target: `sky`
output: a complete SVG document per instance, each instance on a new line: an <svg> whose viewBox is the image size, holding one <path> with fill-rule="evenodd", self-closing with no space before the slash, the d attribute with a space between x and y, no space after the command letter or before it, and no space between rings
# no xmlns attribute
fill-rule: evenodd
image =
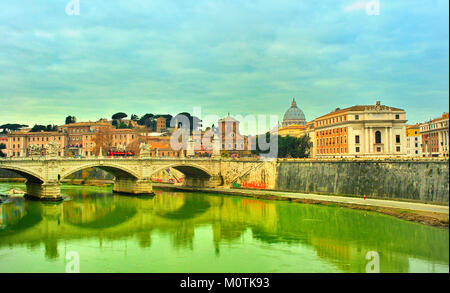
<svg viewBox="0 0 450 293"><path fill-rule="evenodd" d="M109 118L116 112L141 115L146 113L175 115L181 112L193 112L194 107L201 107L202 115L278 115L280 122L293 97L309 121L336 109L380 101L384 105L405 109L409 125L438 117L449 109L449 1L373 0L286 1L242 0L151 0L32 0L12 1L0 0L0 123L43 124L63 124L67 115L75 115L78 121L95 121L102 117Z"/></svg>

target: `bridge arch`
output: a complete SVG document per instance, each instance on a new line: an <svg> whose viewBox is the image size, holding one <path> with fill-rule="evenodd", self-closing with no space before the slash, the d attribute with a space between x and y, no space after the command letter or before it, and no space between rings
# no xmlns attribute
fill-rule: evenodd
<svg viewBox="0 0 450 293"><path fill-rule="evenodd" d="M213 176L210 171L203 167L195 164L189 163L174 163L157 169L150 175L153 176L166 169L171 168L172 168L182 173L186 176L188 177L205 178L205 179L209 178Z"/></svg>
<svg viewBox="0 0 450 293"><path fill-rule="evenodd" d="M102 163L96 162L87 163L82 165L77 166L68 170L67 170L60 174L60 179L63 179L72 174L76 172L90 168L94 168L95 167L103 170L111 174L117 178L123 178L136 180L140 178L140 175L135 171L129 168L116 164L108 163L104 162Z"/></svg>
<svg viewBox="0 0 450 293"><path fill-rule="evenodd" d="M20 167L14 166L0 166L0 169L8 170L13 172L23 177L27 180L27 182L39 183L43 183L45 181L41 175L35 171Z"/></svg>

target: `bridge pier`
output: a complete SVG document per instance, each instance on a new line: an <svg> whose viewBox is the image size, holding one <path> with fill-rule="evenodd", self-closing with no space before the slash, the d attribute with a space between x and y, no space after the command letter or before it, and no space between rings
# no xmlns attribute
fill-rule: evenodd
<svg viewBox="0 0 450 293"><path fill-rule="evenodd" d="M118 193L132 194L141 195L152 195L154 194L152 190L152 184L150 179L143 179L123 178L116 178L114 183L113 192Z"/></svg>
<svg viewBox="0 0 450 293"><path fill-rule="evenodd" d="M42 183L36 182L27 182L26 185L27 190L25 196L30 199L40 200L45 201L59 201L63 200L62 196L60 191L61 183L57 182L46 182Z"/></svg>
<svg viewBox="0 0 450 293"><path fill-rule="evenodd" d="M184 180L184 184L185 186L194 187L203 187L210 188L220 186L223 184L222 177L218 175L214 175L216 176L206 177L200 177L186 176Z"/></svg>

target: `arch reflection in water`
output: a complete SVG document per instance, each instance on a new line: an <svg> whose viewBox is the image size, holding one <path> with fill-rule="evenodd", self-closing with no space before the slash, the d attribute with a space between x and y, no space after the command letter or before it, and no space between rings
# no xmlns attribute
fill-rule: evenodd
<svg viewBox="0 0 450 293"><path fill-rule="evenodd" d="M47 205L37 202L23 201L15 206L10 204L1 205L3 215L9 215L2 223L4 227L0 234L0 254L7 247L17 248L21 246L36 247L36 243L43 244L45 259L64 259L64 246L68 245L80 252L81 257L87 255L84 266L86 271L149 272L193 272L197 271L262 272L303 272L320 271L365 272L366 261L365 256L368 251L377 251L380 256L380 272L395 272L448 270L449 231L404 221L384 215L341 208L268 201L240 197L176 192L158 191L154 198L125 197L113 195L108 188L64 187L63 191L72 199L59 204ZM111 263L107 268L102 262L105 258ZM22 265L23 272L28 269L25 261ZM32 253L28 250L20 253ZM0 271L6 269L0 265Z"/></svg>

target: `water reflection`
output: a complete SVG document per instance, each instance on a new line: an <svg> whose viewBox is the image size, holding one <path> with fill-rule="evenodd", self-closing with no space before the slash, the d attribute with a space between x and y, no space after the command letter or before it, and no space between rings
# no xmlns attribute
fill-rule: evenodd
<svg viewBox="0 0 450 293"><path fill-rule="evenodd" d="M90 239L98 239L101 247L103 240L133 239L142 249L150 249L155 242L152 237L162 235L169 235L173 249L195 250L196 228L208 226L211 230L211 238L203 241L212 241L215 257L221 257L221 246L238 242L250 231L253 240L267 245L269 250L282 244L284 249L305 245L313 249L317 257L336 267L341 271L354 272L364 272L366 263L365 256L368 251L377 251L380 255L381 272L410 272L411 259L415 259L440 264L448 269L449 255L449 245L448 230L440 229L403 221L387 216L341 208L267 201L239 197L160 191L152 198L141 198L112 195L110 190L103 188L64 187L63 191L71 198L59 204L47 204L16 199L0 205L0 248L26 245L31 250L43 243L47 259L59 259L58 247L63 241ZM258 244L253 242L248 244L249 249ZM245 250L241 256L246 257Z"/></svg>

